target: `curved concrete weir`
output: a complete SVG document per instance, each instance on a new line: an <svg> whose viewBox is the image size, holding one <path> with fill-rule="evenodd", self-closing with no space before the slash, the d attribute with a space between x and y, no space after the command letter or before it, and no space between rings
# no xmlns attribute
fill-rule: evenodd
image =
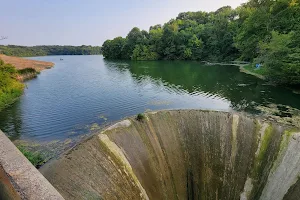
<svg viewBox="0 0 300 200"><path fill-rule="evenodd" d="M300 191L300 132L296 130L238 114L208 111L192 110L183 110L179 111L162 111L146 114L146 118L142 122L131 118L116 124L77 146L59 159L42 168L42 173L66 199L167 199L226 199L230 200L239 199L262 199L266 200L287 199L299 199Z"/></svg>

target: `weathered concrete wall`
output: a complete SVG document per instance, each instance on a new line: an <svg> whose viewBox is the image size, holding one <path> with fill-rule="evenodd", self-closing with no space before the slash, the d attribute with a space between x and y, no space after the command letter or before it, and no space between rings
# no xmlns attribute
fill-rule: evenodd
<svg viewBox="0 0 300 200"><path fill-rule="evenodd" d="M226 199L230 200L239 199L294 199L299 196L300 186L298 178L300 174L300 135L297 131L284 128L278 125L265 122L240 115L220 112L189 110L183 111L162 111L154 113L148 113L145 120L141 122L134 119L128 119L118 123L79 145L56 161L42 168L42 172L66 199L181 199Z"/></svg>
<svg viewBox="0 0 300 200"><path fill-rule="evenodd" d="M57 191L43 176L23 155L5 135L0 131L0 199L7 200L16 200L20 199L37 200L63 200L63 198Z"/></svg>
<svg viewBox="0 0 300 200"><path fill-rule="evenodd" d="M15 200L19 200L21 199L19 195L14 188L6 174L1 165L0 168L0 199L3 200L9 200L13 199Z"/></svg>

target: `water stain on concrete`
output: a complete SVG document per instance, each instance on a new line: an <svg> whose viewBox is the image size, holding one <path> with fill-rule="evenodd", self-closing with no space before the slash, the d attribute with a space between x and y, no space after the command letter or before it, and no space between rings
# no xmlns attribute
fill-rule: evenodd
<svg viewBox="0 0 300 200"><path fill-rule="evenodd" d="M56 160L43 167L41 171L59 192L67 199L87 199L87 194L95 199L186 199L233 199L253 200L260 199L293 199L300 194L300 183L299 179L300 169L300 135L299 131L274 123L237 114L222 112L194 110L178 110L174 111L162 111L146 113L147 120L137 121L134 117L124 120L108 128L77 146Z"/></svg>

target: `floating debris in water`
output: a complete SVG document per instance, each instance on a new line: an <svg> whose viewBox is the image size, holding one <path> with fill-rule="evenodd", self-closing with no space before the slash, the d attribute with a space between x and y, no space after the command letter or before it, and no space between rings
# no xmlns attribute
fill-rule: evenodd
<svg viewBox="0 0 300 200"><path fill-rule="evenodd" d="M97 118L102 119L105 121L107 121L109 119L103 115L101 115Z"/></svg>
<svg viewBox="0 0 300 200"><path fill-rule="evenodd" d="M64 142L65 145L71 144L72 143L72 139L66 139Z"/></svg>
<svg viewBox="0 0 300 200"><path fill-rule="evenodd" d="M153 105L157 106L162 105L169 105L173 102L169 101L162 101L164 100L160 101L158 100L156 101L152 101L147 104L149 105Z"/></svg>
<svg viewBox="0 0 300 200"><path fill-rule="evenodd" d="M68 133L69 136L74 135L77 133L74 131L72 131Z"/></svg>
<svg viewBox="0 0 300 200"><path fill-rule="evenodd" d="M101 128L97 123L93 123L90 127L90 129L91 131L100 130Z"/></svg>
<svg viewBox="0 0 300 200"><path fill-rule="evenodd" d="M300 90L293 90L292 92L295 94L300 94Z"/></svg>
<svg viewBox="0 0 300 200"><path fill-rule="evenodd" d="M248 86L252 84L237 84L237 86L242 87Z"/></svg>

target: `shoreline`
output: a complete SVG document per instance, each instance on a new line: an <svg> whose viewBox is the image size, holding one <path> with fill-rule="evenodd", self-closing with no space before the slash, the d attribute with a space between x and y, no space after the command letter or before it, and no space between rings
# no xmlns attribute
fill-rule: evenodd
<svg viewBox="0 0 300 200"><path fill-rule="evenodd" d="M3 54L0 54L0 59L4 61L4 63L7 63L12 65L18 70L20 70L30 68L34 69L39 72L53 67L54 65L54 63L50 62L34 60L32 60L24 58L12 56L8 56Z"/></svg>
<svg viewBox="0 0 300 200"><path fill-rule="evenodd" d="M0 59L4 61L4 63L10 64L14 66L17 70L19 74L17 76L17 80L21 82L35 78L36 78L39 73L44 70L52 68L54 65L54 63L50 62L34 60L32 60L24 58L12 56L8 56L3 54L0 54Z"/></svg>
<svg viewBox="0 0 300 200"><path fill-rule="evenodd" d="M23 83L26 81L37 77L38 74L43 70L52 68L54 65L54 63L50 62L31 60L23 58L11 56L3 55L5 54L0 54L0 60L2 60L5 64L9 64L11 65L17 70L15 80L20 83L23 84L23 90L21 95L12 99L8 99L8 100L4 105L4 106L0 108L0 112L4 110L15 102L23 95L24 91L24 88L27 86Z"/></svg>
<svg viewBox="0 0 300 200"><path fill-rule="evenodd" d="M207 65L219 65L224 66L228 65L231 66L235 66L239 67L240 72L251 75L263 80L266 80L266 77L260 74L258 74L254 72L250 71L244 67L249 65L252 63L243 62L239 62L233 63L235 62L227 63L213 63L206 61L201 61Z"/></svg>
<svg viewBox="0 0 300 200"><path fill-rule="evenodd" d="M255 76L256 77L263 80L266 80L265 76L252 72L246 69L245 68L246 65L241 65L239 66L240 72Z"/></svg>

